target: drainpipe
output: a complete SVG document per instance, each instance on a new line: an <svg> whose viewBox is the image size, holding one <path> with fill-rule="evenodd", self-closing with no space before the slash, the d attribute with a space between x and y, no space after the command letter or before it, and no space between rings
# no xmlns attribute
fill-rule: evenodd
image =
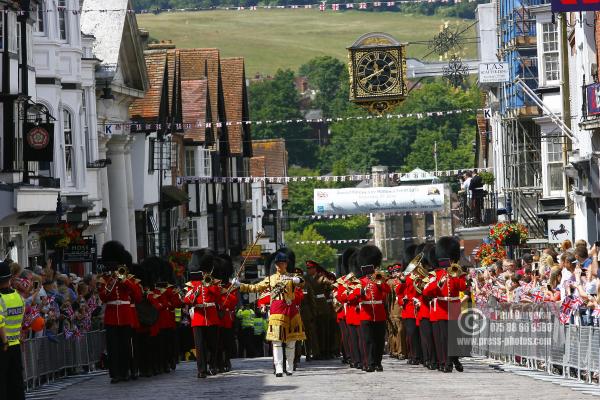
<svg viewBox="0 0 600 400"><path fill-rule="evenodd" d="M569 48L567 34L567 17L566 13L562 13L559 18L560 24L560 35L561 55L560 59L561 69L561 89L560 87L562 98L562 118L565 124L572 132L571 125L570 100L569 73L569 69L568 65L569 59ZM569 204L569 194L568 179L565 173L563 175L563 182L565 206L570 214L573 215L573 206ZM570 150L571 144L566 136L562 146L563 169L568 163L568 153Z"/></svg>

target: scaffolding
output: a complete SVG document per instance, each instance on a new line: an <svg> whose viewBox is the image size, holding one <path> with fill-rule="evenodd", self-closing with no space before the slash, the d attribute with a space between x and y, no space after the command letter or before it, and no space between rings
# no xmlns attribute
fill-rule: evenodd
<svg viewBox="0 0 600 400"><path fill-rule="evenodd" d="M544 224L537 215L539 211L539 200L542 195L541 129L532 119L543 115L538 106L518 83L519 79L531 89L538 88L538 72L536 22L530 11L530 7L548 3L546 0L500 0L497 4L498 22L499 58L509 64L510 80L499 88L499 109L501 117L502 147L505 168L504 181L504 197L512 206L512 218L528 225L531 238L542 238L545 234Z"/></svg>

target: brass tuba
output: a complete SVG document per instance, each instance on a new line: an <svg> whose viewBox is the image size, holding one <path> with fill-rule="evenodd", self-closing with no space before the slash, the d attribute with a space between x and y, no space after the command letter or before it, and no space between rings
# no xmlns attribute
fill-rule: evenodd
<svg viewBox="0 0 600 400"><path fill-rule="evenodd" d="M449 277L456 278L466 274L463 270L461 266L459 264L453 263L447 269L447 273Z"/></svg>
<svg viewBox="0 0 600 400"><path fill-rule="evenodd" d="M413 281L413 285L417 293L421 294L424 288L429 281L429 275L427 269L423 266L422 261L423 257L423 253L420 253L410 262L404 274L406 275L410 274Z"/></svg>

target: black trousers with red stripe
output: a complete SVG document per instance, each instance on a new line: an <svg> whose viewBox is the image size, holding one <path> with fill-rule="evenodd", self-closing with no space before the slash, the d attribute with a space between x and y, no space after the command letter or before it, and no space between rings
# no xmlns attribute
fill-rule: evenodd
<svg viewBox="0 0 600 400"><path fill-rule="evenodd" d="M350 333L347 325L345 320L341 319L338 323L339 325L341 337L341 347L343 358L346 361L351 359Z"/></svg>
<svg viewBox="0 0 600 400"><path fill-rule="evenodd" d="M416 319L412 318L403 319L408 345L409 355L409 359L414 362L420 362L422 359L422 354L420 340L419 329L416 324Z"/></svg>
<svg viewBox="0 0 600 400"><path fill-rule="evenodd" d="M364 342L365 355L362 359L366 359L366 364L362 365L372 368L374 368L381 365L384 350L385 340L385 321L361 321L361 332Z"/></svg>
<svg viewBox="0 0 600 400"><path fill-rule="evenodd" d="M360 325L347 325L349 334L350 345L351 351L351 360L354 365L363 365L362 354L362 349L360 337Z"/></svg>

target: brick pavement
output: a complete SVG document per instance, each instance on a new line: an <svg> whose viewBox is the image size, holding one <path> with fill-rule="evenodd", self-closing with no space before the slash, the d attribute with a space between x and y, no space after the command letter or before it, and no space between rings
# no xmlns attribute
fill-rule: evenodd
<svg viewBox="0 0 600 400"><path fill-rule="evenodd" d="M272 372L270 358L234 360L234 371L203 380L196 379L195 363L181 363L175 372L150 379L140 379L132 382L110 385L106 375L94 378L83 383L71 386L61 391L54 399L63 400L121 399L127 400L216 399L328 399L454 399L526 399L589 399L593 397L559 385L508 372L500 372L479 361L464 359L465 372L448 374L430 371L421 367L409 366L403 361L384 359L384 372L367 373L350 369L336 361L302 362L301 367L292 377L275 378Z"/></svg>

